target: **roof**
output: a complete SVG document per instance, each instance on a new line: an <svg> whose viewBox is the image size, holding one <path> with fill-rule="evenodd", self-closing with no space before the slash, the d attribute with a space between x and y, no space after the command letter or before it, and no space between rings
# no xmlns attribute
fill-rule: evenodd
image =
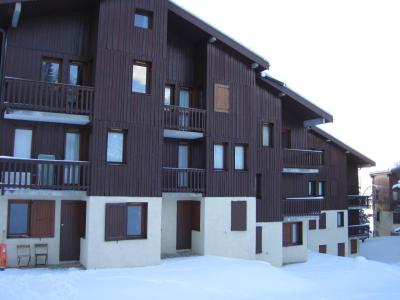
<svg viewBox="0 0 400 300"><path fill-rule="evenodd" d="M302 113L306 119L320 118L324 118L324 123L329 122L333 122L333 116L299 94L291 89L284 83L270 76L266 76L262 77L259 77L260 80L276 90L281 93L283 93L281 98L284 104L292 107L296 114Z"/></svg>
<svg viewBox="0 0 400 300"><path fill-rule="evenodd" d="M400 173L400 166L395 166L397 167L389 168L391 169L381 170L375 171L370 173L370 176L373 177L379 175L389 175L395 173Z"/></svg>
<svg viewBox="0 0 400 300"><path fill-rule="evenodd" d="M258 64L262 69L269 69L270 65L268 61L246 47L224 34L218 30L192 14L182 8L169 0L168 7L169 10L210 35L210 37L215 37L219 41L246 57L253 62Z"/></svg>
<svg viewBox="0 0 400 300"><path fill-rule="evenodd" d="M356 150L339 140L318 127L312 127L311 130L327 140L333 143L339 147L346 151L346 153L354 159L359 167L372 167L376 165L376 163L372 160Z"/></svg>

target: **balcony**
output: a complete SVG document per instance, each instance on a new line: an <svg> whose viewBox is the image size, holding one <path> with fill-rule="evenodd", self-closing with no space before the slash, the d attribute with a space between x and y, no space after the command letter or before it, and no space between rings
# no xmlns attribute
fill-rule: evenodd
<svg viewBox="0 0 400 300"><path fill-rule="evenodd" d="M355 195L348 195L348 207L349 209L353 208L357 209L362 208L369 208L370 206L370 198L369 196Z"/></svg>
<svg viewBox="0 0 400 300"><path fill-rule="evenodd" d="M178 106L168 105L164 105L164 136L168 138L195 139L201 138L204 136L206 120L206 111L201 109L193 108L187 108Z"/></svg>
<svg viewBox="0 0 400 300"><path fill-rule="evenodd" d="M324 197L293 197L287 198L283 200L283 213L285 217L309 216L317 216L321 214L322 205L324 200Z"/></svg>
<svg viewBox="0 0 400 300"><path fill-rule="evenodd" d="M163 192L184 193L203 193L205 189L205 169L198 169L188 168L184 169L180 168L171 168L163 167L163 182L162 180L163 187Z"/></svg>
<svg viewBox="0 0 400 300"><path fill-rule="evenodd" d="M25 189L38 190L42 189L49 190L60 190L83 191L87 191L89 186L89 162L84 162L53 160L25 159L21 159L9 157L0 157L0 189L3 195L5 190L18 190Z"/></svg>
<svg viewBox="0 0 400 300"><path fill-rule="evenodd" d="M283 149L283 167L284 165L283 172L286 173L299 173L303 174L318 173L320 168L323 164L323 151L314 150L292 149Z"/></svg>
<svg viewBox="0 0 400 300"><path fill-rule="evenodd" d="M1 98L1 104L6 108L5 119L16 119L30 121L40 121L82 125L90 123L89 116L93 114L94 91L93 87L71 85L59 83L52 83L9 77L5 77Z"/></svg>
<svg viewBox="0 0 400 300"><path fill-rule="evenodd" d="M349 225L348 228L348 235L350 238L359 237L357 238L365 239L369 237L369 231L370 229L368 224L362 224L358 225Z"/></svg>

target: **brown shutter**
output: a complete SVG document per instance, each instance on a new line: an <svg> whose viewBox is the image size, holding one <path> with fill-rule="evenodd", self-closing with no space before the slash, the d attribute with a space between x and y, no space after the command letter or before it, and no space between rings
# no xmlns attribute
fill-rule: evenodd
<svg viewBox="0 0 400 300"><path fill-rule="evenodd" d="M119 203L117 204L106 204L105 228L105 240L107 241L120 240L125 239L126 235L126 203Z"/></svg>
<svg viewBox="0 0 400 300"><path fill-rule="evenodd" d="M326 229L326 213L321 213L319 221L319 229Z"/></svg>
<svg viewBox="0 0 400 300"><path fill-rule="evenodd" d="M192 230L199 231L200 231L200 221L201 209L201 205L200 201L192 201Z"/></svg>
<svg viewBox="0 0 400 300"><path fill-rule="evenodd" d="M345 243L338 243L338 256L345 256Z"/></svg>
<svg viewBox="0 0 400 300"><path fill-rule="evenodd" d="M316 224L316 220L309 220L309 230L315 230L317 226Z"/></svg>
<svg viewBox="0 0 400 300"><path fill-rule="evenodd" d="M246 231L247 229L247 202L245 201L232 201L231 204L231 230L234 231Z"/></svg>
<svg viewBox="0 0 400 300"><path fill-rule="evenodd" d="M228 113L229 111L229 86L220 84L215 84L214 89L214 111Z"/></svg>
<svg viewBox="0 0 400 300"><path fill-rule="evenodd" d="M82 202L81 204L81 208L80 225L80 230L81 234L80 237L81 237L85 238L86 236L86 202Z"/></svg>
<svg viewBox="0 0 400 300"><path fill-rule="evenodd" d="M327 252L327 245L319 245L319 253L323 253L326 254Z"/></svg>
<svg viewBox="0 0 400 300"><path fill-rule="evenodd" d="M43 201L32 201L31 208L31 218L30 222L31 236L40 238L49 237L54 237L54 227L55 223L54 219L55 215L55 201Z"/></svg>
<svg viewBox="0 0 400 300"><path fill-rule="evenodd" d="M352 239L351 242L351 254L356 254L358 251L358 241L356 239Z"/></svg>
<svg viewBox="0 0 400 300"><path fill-rule="evenodd" d="M262 228L261 226L257 226L256 229L256 254L258 254L262 253Z"/></svg>
<svg viewBox="0 0 400 300"><path fill-rule="evenodd" d="M283 246L286 247L291 245L292 243L292 223L283 223Z"/></svg>

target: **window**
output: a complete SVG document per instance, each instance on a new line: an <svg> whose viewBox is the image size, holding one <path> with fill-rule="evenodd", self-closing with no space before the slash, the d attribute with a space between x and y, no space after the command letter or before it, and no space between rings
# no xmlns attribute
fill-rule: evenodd
<svg viewBox="0 0 400 300"><path fill-rule="evenodd" d="M302 222L293 222L289 223L284 223L283 226L283 245L284 247L300 245L302 244Z"/></svg>
<svg viewBox="0 0 400 300"><path fill-rule="evenodd" d="M376 216L376 221L379 222L380 222L380 211L377 211Z"/></svg>
<svg viewBox="0 0 400 300"><path fill-rule="evenodd" d="M151 64L147 62L137 61L136 60L133 66L132 77L132 92L144 94L149 94L150 92L150 82L151 68Z"/></svg>
<svg viewBox="0 0 400 300"><path fill-rule="evenodd" d="M393 212L393 224L400 224L400 213L398 212Z"/></svg>
<svg viewBox="0 0 400 300"><path fill-rule="evenodd" d="M69 66L69 84L74 85L82 85L83 83L83 64L78 62L71 62Z"/></svg>
<svg viewBox="0 0 400 300"><path fill-rule="evenodd" d="M262 228L261 226L257 226L256 229L256 254L258 254L262 253Z"/></svg>
<svg viewBox="0 0 400 300"><path fill-rule="evenodd" d="M164 105L173 105L174 101L173 102L174 96L174 87L170 85L166 85L168 86L165 86L164 97Z"/></svg>
<svg viewBox="0 0 400 300"><path fill-rule="evenodd" d="M267 124L265 124L263 125L262 134L262 145L265 147L273 147L273 124L271 123Z"/></svg>
<svg viewBox="0 0 400 300"><path fill-rule="evenodd" d="M41 81L44 81L52 83L57 83L61 81L61 69L62 61L61 59L49 58L43 58L42 62L41 75Z"/></svg>
<svg viewBox="0 0 400 300"><path fill-rule="evenodd" d="M327 245L319 245L319 253L321 253L326 254L327 252Z"/></svg>
<svg viewBox="0 0 400 300"><path fill-rule="evenodd" d="M134 27L146 29L151 29L152 27L153 12L142 10L136 10L134 16Z"/></svg>
<svg viewBox="0 0 400 300"><path fill-rule="evenodd" d="M323 181L319 181L318 184L318 190L317 195L320 196L324 196L325 194L325 182Z"/></svg>
<svg viewBox="0 0 400 300"><path fill-rule="evenodd" d="M23 158L31 158L32 146L32 139L33 133L31 129L15 129L14 138L14 150L13 155L14 157Z"/></svg>
<svg viewBox="0 0 400 300"><path fill-rule="evenodd" d="M214 169L219 170L223 170L226 168L225 159L226 149L226 145L224 144L215 144L214 147Z"/></svg>
<svg viewBox="0 0 400 300"><path fill-rule="evenodd" d="M247 168L247 164L246 159L247 159L246 150L246 146L244 145L236 145L235 148L235 160L234 164L235 166L235 170L244 170Z"/></svg>
<svg viewBox="0 0 400 300"><path fill-rule="evenodd" d="M393 191L392 193L392 197L393 199L391 200L395 201L398 201L399 199L399 192L397 191Z"/></svg>
<svg viewBox="0 0 400 300"><path fill-rule="evenodd" d="M217 112L229 113L229 86L220 84L215 84L214 87L214 111Z"/></svg>
<svg viewBox="0 0 400 300"><path fill-rule="evenodd" d="M55 201L41 201L19 200L9 200L8 205L8 222L7 237L10 238L35 237L39 238L50 237L54 237L54 221Z"/></svg>
<svg viewBox="0 0 400 300"><path fill-rule="evenodd" d="M351 242L351 254L356 254L358 251L358 241L356 239L352 239Z"/></svg>
<svg viewBox="0 0 400 300"><path fill-rule="evenodd" d="M338 212L337 215L337 227L344 227L344 212Z"/></svg>
<svg viewBox="0 0 400 300"><path fill-rule="evenodd" d="M125 132L120 130L111 130L108 132L107 145L107 162L112 163L124 163L125 161Z"/></svg>
<svg viewBox="0 0 400 300"><path fill-rule="evenodd" d="M234 231L246 231L247 229L247 202L245 201L232 201L231 204L231 230Z"/></svg>
<svg viewBox="0 0 400 300"><path fill-rule="evenodd" d="M317 226L317 224L316 220L309 220L309 230L315 230Z"/></svg>
<svg viewBox="0 0 400 300"><path fill-rule="evenodd" d="M314 181L309 181L308 184L308 196L315 196L316 194L316 182Z"/></svg>
<svg viewBox="0 0 400 300"><path fill-rule="evenodd" d="M345 255L345 243L338 243L338 256L340 256L344 257Z"/></svg>
<svg viewBox="0 0 400 300"><path fill-rule="evenodd" d="M326 229L326 213L321 213L319 221L319 229Z"/></svg>
<svg viewBox="0 0 400 300"><path fill-rule="evenodd" d="M147 239L147 210L148 206L147 203L114 203L112 204L106 204L105 237L105 241L112 241L134 239Z"/></svg>

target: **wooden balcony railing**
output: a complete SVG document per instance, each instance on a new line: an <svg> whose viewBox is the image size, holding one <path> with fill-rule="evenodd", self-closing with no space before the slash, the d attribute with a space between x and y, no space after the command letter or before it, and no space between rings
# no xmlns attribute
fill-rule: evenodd
<svg viewBox="0 0 400 300"><path fill-rule="evenodd" d="M201 132L205 132L206 115L206 111L201 109L180 107L181 106L164 105L164 127L167 129L180 130Z"/></svg>
<svg viewBox="0 0 400 300"><path fill-rule="evenodd" d="M94 93L94 88L92 87L71 85L59 83L52 83L9 77L4 78L1 100L2 104L9 108L31 110L59 113L86 115L91 115L93 111Z"/></svg>
<svg viewBox="0 0 400 300"><path fill-rule="evenodd" d="M87 191L89 186L89 162L83 162L68 161L54 160L23 159L4 157L0 157L0 189L3 193L5 189L37 189L64 190Z"/></svg>
<svg viewBox="0 0 400 300"><path fill-rule="evenodd" d="M362 237L366 238L369 237L369 231L370 229L368 224L362 224L360 225L349 225L348 228L348 236L351 237Z"/></svg>
<svg viewBox="0 0 400 300"><path fill-rule="evenodd" d="M316 216L321 214L322 205L324 200L324 197L298 197L294 198L287 198L283 200L283 210L284 216L288 217L293 216Z"/></svg>
<svg viewBox="0 0 400 300"><path fill-rule="evenodd" d="M163 168L163 192L184 192L199 193L203 193L205 189L205 169L196 169L168 168Z"/></svg>
<svg viewBox="0 0 400 300"><path fill-rule="evenodd" d="M294 149L284 149L283 154L283 164L285 168L320 168L323 164L323 151L312 150Z"/></svg>
<svg viewBox="0 0 400 300"><path fill-rule="evenodd" d="M370 207L370 198L369 196L355 195L348 195L348 207L362 207L366 208Z"/></svg>

